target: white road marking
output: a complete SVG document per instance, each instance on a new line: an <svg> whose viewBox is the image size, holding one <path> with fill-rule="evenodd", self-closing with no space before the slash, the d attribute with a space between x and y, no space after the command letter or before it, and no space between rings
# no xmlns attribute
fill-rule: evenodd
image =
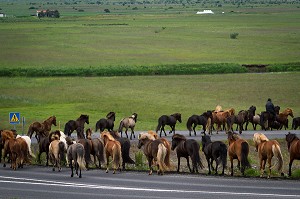
<svg viewBox="0 0 300 199"><path fill-rule="evenodd" d="M36 185L53 186L67 187L82 188L100 189L107 190L114 190L135 191L160 192L185 193L206 194L212 194L223 195L221 194L229 195L233 195L238 196L236 195L245 196L256 196L271 197L288 198L286 197L293 198L300 198L300 195L290 195L276 194L254 193L232 192L212 191L190 190L182 190L160 189L139 188L133 187L124 187L118 186L116 187L101 185L84 184L78 183L73 183L54 181L41 180L28 178L18 178L12 177L0 176L3 180L0 180L0 184L1 183L26 184Z"/></svg>

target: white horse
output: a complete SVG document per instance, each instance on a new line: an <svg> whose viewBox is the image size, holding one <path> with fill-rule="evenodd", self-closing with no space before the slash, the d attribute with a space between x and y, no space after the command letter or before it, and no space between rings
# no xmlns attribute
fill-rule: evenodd
<svg viewBox="0 0 300 199"><path fill-rule="evenodd" d="M26 135L23 136L17 135L16 138L20 138L24 139L28 146L28 151L31 157L35 158L36 156L32 153L31 146L31 140L29 136L24 136Z"/></svg>

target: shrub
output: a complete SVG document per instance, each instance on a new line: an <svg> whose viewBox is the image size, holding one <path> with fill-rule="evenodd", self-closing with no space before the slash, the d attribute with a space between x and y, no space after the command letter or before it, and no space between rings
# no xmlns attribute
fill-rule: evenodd
<svg viewBox="0 0 300 199"><path fill-rule="evenodd" d="M240 34L238 33L231 33L230 36L231 39L237 39L237 36Z"/></svg>

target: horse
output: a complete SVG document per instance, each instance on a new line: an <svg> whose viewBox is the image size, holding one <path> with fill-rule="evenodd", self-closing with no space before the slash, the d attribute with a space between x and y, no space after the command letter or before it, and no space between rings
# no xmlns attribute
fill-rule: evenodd
<svg viewBox="0 0 300 199"><path fill-rule="evenodd" d="M260 173L261 171L260 177L263 177L264 172L265 168L266 162L268 162L268 174L267 178L270 178L271 172L271 166L274 167L277 163L272 166L271 163L273 156L275 156L277 160L278 164L277 168L278 172L280 172L283 177L284 175L282 171L283 165L283 158L280 147L279 143L275 140L269 140L264 134L260 133L255 133L253 136L253 140L257 151L259 155L260 163Z"/></svg>
<svg viewBox="0 0 300 199"><path fill-rule="evenodd" d="M213 165L213 161L217 162L216 163L215 173L217 176L218 172L218 166L221 162L222 164L222 174L220 175L224 175L224 171L227 166L227 146L221 141L216 141L212 142L210 136L205 134L203 134L202 137L202 150L204 153L205 154L209 170L209 176L211 173L211 167L213 171L214 170Z"/></svg>
<svg viewBox="0 0 300 199"><path fill-rule="evenodd" d="M296 134L288 132L290 133L286 134L286 140L288 148L289 154L290 154L289 167L289 174L287 175L291 176L291 171L292 165L294 160L300 160L300 141Z"/></svg>
<svg viewBox="0 0 300 199"><path fill-rule="evenodd" d="M195 129L197 125L202 125L203 131L204 133L206 130L206 129L209 117L210 118L212 118L212 112L210 111L206 111L208 112L205 112L201 115L192 115L192 116L188 118L186 125L187 129L189 130L189 134L191 137L191 131L193 130L195 137L196 135L196 131ZM208 131L211 132L211 130ZM193 129L192 127L193 125Z"/></svg>
<svg viewBox="0 0 300 199"><path fill-rule="evenodd" d="M52 140L53 141L57 135L57 137L59 137L61 136L60 132L61 131L57 130L52 132L47 136L41 135L38 144L39 148L39 152L37 156L38 163L41 164L41 160L40 158L41 154L45 152L46 154L46 166L50 165L49 164L49 146Z"/></svg>
<svg viewBox="0 0 300 199"><path fill-rule="evenodd" d="M91 156L91 150L92 146L89 139L81 138L83 139L79 139L75 142L82 144L84 147L85 153L85 157L84 155L86 165L85 166L88 171L89 167L89 164L92 163Z"/></svg>
<svg viewBox="0 0 300 199"><path fill-rule="evenodd" d="M125 170L125 163L131 164L135 164L135 161L131 158L129 154L130 154L130 150L131 144L129 139L127 138L120 137L119 133L116 131L110 131L110 133L114 138L115 139L120 142L121 146L122 160L122 169Z"/></svg>
<svg viewBox="0 0 300 199"><path fill-rule="evenodd" d="M94 162L97 167L101 169L101 162L104 162L104 147L102 142L100 138L92 138L92 129L88 128L86 131L86 137L89 143L90 149L90 154L93 155ZM96 161L98 158L98 164L97 166Z"/></svg>
<svg viewBox="0 0 300 199"><path fill-rule="evenodd" d="M133 135L135 139L134 128L137 121L137 113L133 113L132 116L125 118L123 118L120 122L119 128L118 131L119 132L121 133L121 138L122 136L122 129L125 127L126 130L125 131L126 136L128 139L128 135L127 132L129 127L131 130L130 140L132 139L132 135Z"/></svg>
<svg viewBox="0 0 300 199"><path fill-rule="evenodd" d="M252 106L249 107L248 112L248 119L246 123L245 130L247 130L249 122L252 123L253 129L256 130L256 126L254 122L255 113L256 109L256 107L252 105Z"/></svg>
<svg viewBox="0 0 300 199"><path fill-rule="evenodd" d="M215 115L216 118L214 122L217 124L217 135L221 128L221 126L222 124L224 128L225 125L227 120L227 118L230 116L235 114L231 114L234 112L230 112L227 110L225 111L219 112L218 111Z"/></svg>
<svg viewBox="0 0 300 199"><path fill-rule="evenodd" d="M140 150L143 145L143 151L146 157L147 157L149 168L149 175L152 175L153 171L152 165L154 160L154 163L155 161L158 168L157 171L158 175L163 175L165 170L167 170L167 166L166 166L164 161L167 153L167 149L161 139L152 140L153 135L152 137L150 134L146 133L140 133L138 139L139 139L138 146L138 147Z"/></svg>
<svg viewBox="0 0 300 199"><path fill-rule="evenodd" d="M275 116L271 114L272 113L266 111L262 111L260 115L260 124L262 128L262 130L268 130L272 125L273 127L273 124L276 120L276 118L279 113L280 108L279 106L275 106L274 109L276 115Z"/></svg>
<svg viewBox="0 0 300 199"><path fill-rule="evenodd" d="M71 167L71 177L75 176L74 175L73 170L73 161L75 166L75 171L79 178L82 178L82 174L81 171L84 170L85 170L85 158L84 160L85 152L84 147L82 144L78 143L73 143L73 142L70 137L67 137L66 139L68 146L67 153L67 157L69 164L70 169ZM79 173L78 175L78 171L79 169Z"/></svg>
<svg viewBox="0 0 300 199"><path fill-rule="evenodd" d="M89 124L89 117L88 115L84 115L82 114L76 121L72 120L70 120L65 124L64 133L69 136L70 136L73 131L76 130L77 132L77 138L80 139L84 139L84 125L85 123Z"/></svg>
<svg viewBox="0 0 300 199"><path fill-rule="evenodd" d="M173 131L173 134L175 134L175 126L177 121L182 122L181 118L181 114L179 113L175 113L169 116L167 115L161 115L163 116L159 117L158 121L158 125L156 129L156 131L157 133L160 129L160 138L161 136L162 130L164 133L166 137L167 135L164 128L165 125L169 125L171 127L171 131L169 133L170 135Z"/></svg>
<svg viewBox="0 0 300 199"><path fill-rule="evenodd" d="M202 170L204 168L202 163L201 160L199 152L200 146L198 142L196 140L192 139L186 139L186 137L180 134L174 134L172 137L172 148L170 149L175 150L176 148L176 151L178 162L177 172L179 172L180 166L180 158L182 157L186 158L187 162L187 165L189 169L190 173L200 173L198 172L198 168L199 166ZM189 157L191 158L192 162L192 169L190 168Z"/></svg>
<svg viewBox="0 0 300 199"><path fill-rule="evenodd" d="M50 116L50 117L41 123L39 122L34 122L29 126L27 136L29 136L31 138L34 132L37 134L35 136L37 140L38 141L40 135L43 134L45 135L43 136L48 136L49 132L51 131L51 127L52 125L56 126L56 116Z"/></svg>
<svg viewBox="0 0 300 199"><path fill-rule="evenodd" d="M96 129L95 132L97 132L99 128L100 129L100 133L104 131L106 128L108 131L112 131L114 127L115 116L115 112L109 112L106 116L106 118L102 118L98 121L97 121L96 125Z"/></svg>
<svg viewBox="0 0 300 199"><path fill-rule="evenodd" d="M236 115L232 115L228 117L227 118L227 123L228 129L232 131L233 129L233 124L237 124L236 130L240 129L239 130L240 135L244 129L243 128L243 124L248 121L248 111L242 110Z"/></svg>
<svg viewBox="0 0 300 199"><path fill-rule="evenodd" d="M52 140L49 146L49 156L50 162L51 162L53 167L52 170L55 171L55 167L57 167L59 172L61 171L61 164L65 157L65 146L64 142L60 141L60 137L57 133L53 141Z"/></svg>
<svg viewBox="0 0 300 199"><path fill-rule="evenodd" d="M288 127L288 116L292 116L290 117L294 118L293 111L291 108L286 108L285 110L277 115L276 116L276 120L279 124L280 122L280 131L284 125L285 131Z"/></svg>
<svg viewBox="0 0 300 199"><path fill-rule="evenodd" d="M109 169L109 157L112 156L113 168L114 169L113 174L115 174L115 171L120 168L122 155L121 152L121 146L120 142L116 140L111 136L109 132L107 132L105 131L101 133L101 138L103 139L104 143L105 152L107 161L107 166L106 173L108 173Z"/></svg>
<svg viewBox="0 0 300 199"><path fill-rule="evenodd" d="M32 151L31 148L31 140L29 136L23 136L17 135L16 138L20 138L24 139L24 140L26 143L28 147L28 151L30 156L35 158L35 156Z"/></svg>
<svg viewBox="0 0 300 199"><path fill-rule="evenodd" d="M1 132L1 141L4 149L3 154L4 154L3 159L3 163L4 161L3 167L6 167L5 158L8 153L11 161L11 166L15 171L17 167L22 167L25 162L29 162L28 153L28 146L26 142L23 138L16 138L15 133L12 131L8 130L4 130L2 131ZM2 155L2 151L1 149L1 153Z"/></svg>
<svg viewBox="0 0 300 199"><path fill-rule="evenodd" d="M292 125L292 129L296 130L300 125L300 117L295 117L294 119L293 117Z"/></svg>
<svg viewBox="0 0 300 199"><path fill-rule="evenodd" d="M228 141L229 145L228 150L228 154L230 159L231 165L231 176L233 176L233 160L236 159L238 160L238 168L242 169L241 170L242 175L244 175L244 170L245 172L246 167L250 167L250 164L248 160L249 149L249 145L247 141L243 139L236 133L229 131L228 134ZM241 168L240 166L241 163Z"/></svg>

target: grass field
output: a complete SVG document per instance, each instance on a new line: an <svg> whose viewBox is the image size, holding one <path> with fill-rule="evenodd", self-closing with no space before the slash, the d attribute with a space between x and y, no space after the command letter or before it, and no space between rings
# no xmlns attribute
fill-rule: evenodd
<svg viewBox="0 0 300 199"><path fill-rule="evenodd" d="M94 129L96 121L106 116L109 111L116 111L116 129L121 118L129 116L134 112L138 113L138 122L135 130L147 130L156 128L158 117L164 114L182 113L182 123L177 125L177 129L185 130L186 119L193 114L201 114L207 110L213 110L219 103L225 109L233 107L237 111L248 108L252 105L256 105L258 113L263 111L267 98L272 98L275 105L279 105L283 111L287 107L293 108L295 117L300 115L300 106L299 101L300 97L299 78L300 72L292 73L235 74L215 75L145 76L119 77L75 77L25 78L21 77L11 78L0 78L1 101L0 110L0 116L1 128L11 128L8 116L9 112L20 112L26 119L26 131L29 124L36 120L41 122L54 114L63 126L69 120L76 119L82 114L90 114L90 124L85 126ZM21 125L17 125L17 129L21 130Z"/></svg>

